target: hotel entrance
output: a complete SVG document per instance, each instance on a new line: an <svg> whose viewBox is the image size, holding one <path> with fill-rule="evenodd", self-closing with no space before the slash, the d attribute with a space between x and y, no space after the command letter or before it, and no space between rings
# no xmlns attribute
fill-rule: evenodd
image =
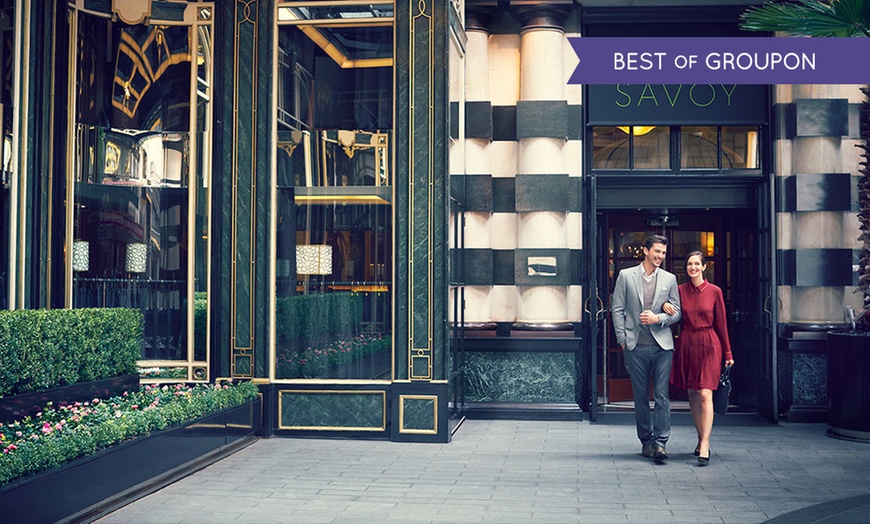
<svg viewBox="0 0 870 524"><path fill-rule="evenodd" d="M751 209L691 209L651 208L602 210L598 214L598 294L604 307L601 325L593 350L596 354L595 387L597 391L596 411L611 412L633 410L630 380L626 369L622 350L616 343L609 311L610 299L619 271L637 265L643 258L642 245L647 234L659 234L668 238L668 253L663 268L675 274L680 284L687 281L684 263L687 254L698 249L707 257L706 279L722 288L725 297L731 341L736 362L732 397L733 409L753 412L759 410L765 382L762 375L766 333L761 282L759 271L758 221ZM686 392L673 389L671 395L674 411L688 410ZM680 329L677 325L673 330L678 339Z"/></svg>

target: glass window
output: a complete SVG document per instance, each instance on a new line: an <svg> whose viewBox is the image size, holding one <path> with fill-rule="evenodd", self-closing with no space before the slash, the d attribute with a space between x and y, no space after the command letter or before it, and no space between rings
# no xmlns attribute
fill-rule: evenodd
<svg viewBox="0 0 870 524"><path fill-rule="evenodd" d="M755 126L723 126L721 130L722 142L722 169L759 169L760 165L759 158L759 128Z"/></svg>
<svg viewBox="0 0 870 524"><path fill-rule="evenodd" d="M614 170L621 169L669 169L670 139L670 128L658 126L611 126L593 127L593 168L598 169Z"/></svg>
<svg viewBox="0 0 870 524"><path fill-rule="evenodd" d="M625 127L609 127L601 126L599 127L594 127L592 135L593 159L593 167L596 169L630 169L630 137L629 128Z"/></svg>
<svg viewBox="0 0 870 524"><path fill-rule="evenodd" d="M123 307L141 309L145 321L142 353L143 379L208 380L208 264L209 143L211 64L210 16L199 16L195 26L149 24L133 26L80 12L74 39L78 50L73 89L75 96L72 239L70 264L72 272L71 306L76 307ZM168 376L165 372L166 361L179 361ZM188 323L192 309L194 322Z"/></svg>
<svg viewBox="0 0 870 524"><path fill-rule="evenodd" d="M13 66L16 62L12 54L14 47L14 2L6 2L0 8L0 70L5 71L0 77L0 310L8 309L9 285L10 238L12 233L10 229L12 165L13 131L12 127L13 105Z"/></svg>
<svg viewBox="0 0 870 524"><path fill-rule="evenodd" d="M635 169L670 169L670 127L634 126L632 130L634 145L633 157Z"/></svg>
<svg viewBox="0 0 870 524"><path fill-rule="evenodd" d="M719 168L718 155L719 150L718 143L718 132L716 126L681 127L681 168L686 169L715 169Z"/></svg>
<svg viewBox="0 0 870 524"><path fill-rule="evenodd" d="M392 4L364 6L338 3L327 11L320 6L278 8L277 178L275 336L275 379L390 379L392 366L392 156L392 25L366 19L392 17ZM311 20L356 19L337 30L333 21L328 29Z"/></svg>
<svg viewBox="0 0 870 524"><path fill-rule="evenodd" d="M756 170L760 168L759 126L685 126L672 128L667 126L594 126L592 130L592 168L598 170L670 170L676 172L680 170ZM671 145L671 138L679 141L679 157Z"/></svg>

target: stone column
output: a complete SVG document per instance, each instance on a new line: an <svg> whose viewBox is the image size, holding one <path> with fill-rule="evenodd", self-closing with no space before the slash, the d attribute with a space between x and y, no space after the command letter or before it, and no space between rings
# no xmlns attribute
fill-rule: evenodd
<svg viewBox="0 0 870 524"><path fill-rule="evenodd" d="M842 322L844 306L850 305L860 310L861 296L852 292L854 275L852 266L858 246L858 222L854 212L860 152L854 145L859 142L858 110L861 94L857 86L821 85L802 85L798 86L777 86L775 97L780 123L775 142L777 183L781 197L777 205L778 250L782 268L779 277L779 293L782 303L779 322L812 324Z"/></svg>
<svg viewBox="0 0 870 524"><path fill-rule="evenodd" d="M465 235L466 259L465 320L467 328L483 327L493 321L492 310L492 171L490 161L490 147L492 143L492 106L490 99L489 23L492 14L482 9L471 9L466 12L466 33L467 37L464 82L466 101L465 113L467 117L463 144L465 149L463 175L467 175L463 185L466 194ZM478 268L489 268L485 272L477 271Z"/></svg>
<svg viewBox="0 0 870 524"><path fill-rule="evenodd" d="M564 73L564 12L544 5L519 9L517 14L522 24L520 62L520 100L517 104L517 137L519 141L519 162L516 180L516 209L518 216L515 272L519 293L516 328L568 327L568 287L571 271L568 244L568 224L569 186L565 147L567 140L567 108Z"/></svg>

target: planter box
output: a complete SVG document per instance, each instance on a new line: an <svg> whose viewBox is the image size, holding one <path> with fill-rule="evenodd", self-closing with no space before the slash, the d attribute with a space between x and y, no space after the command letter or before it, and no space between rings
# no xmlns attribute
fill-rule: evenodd
<svg viewBox="0 0 870 524"><path fill-rule="evenodd" d="M846 333L833 331L828 333L828 421L830 428L829 433L832 437L863 442L870 442L870 333Z"/></svg>
<svg viewBox="0 0 870 524"><path fill-rule="evenodd" d="M19 480L0 488L0 503L4 522L89 522L169 484L254 442L262 424L262 398L254 401L217 413L141 438L123 443L71 462L60 467Z"/></svg>
<svg viewBox="0 0 870 524"><path fill-rule="evenodd" d="M73 384L42 391L0 398L0 422L8 422L21 419L26 416L32 416L43 409L49 401L56 407L87 401L96 398L104 399L121 394L125 391L139 390L139 374L129 374L102 380Z"/></svg>

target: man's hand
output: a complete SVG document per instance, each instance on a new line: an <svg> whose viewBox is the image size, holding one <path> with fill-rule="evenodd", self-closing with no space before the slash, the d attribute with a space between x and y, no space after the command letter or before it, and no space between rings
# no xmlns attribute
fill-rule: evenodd
<svg viewBox="0 0 870 524"><path fill-rule="evenodd" d="M646 325L659 324L661 320L658 315L654 313L650 310L646 310L641 313L639 318L642 324Z"/></svg>

